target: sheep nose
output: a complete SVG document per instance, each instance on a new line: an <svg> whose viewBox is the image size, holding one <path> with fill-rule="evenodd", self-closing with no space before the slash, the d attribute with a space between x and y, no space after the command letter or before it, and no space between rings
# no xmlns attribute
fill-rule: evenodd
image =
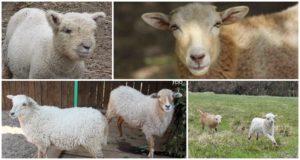
<svg viewBox="0 0 300 160"><path fill-rule="evenodd" d="M193 61L197 63L201 63L205 56L205 54L194 54L190 55L190 57Z"/></svg>
<svg viewBox="0 0 300 160"><path fill-rule="evenodd" d="M171 106L172 105L165 105L168 110Z"/></svg>
<svg viewBox="0 0 300 160"><path fill-rule="evenodd" d="M82 45L84 49L88 50L92 47L86 45Z"/></svg>

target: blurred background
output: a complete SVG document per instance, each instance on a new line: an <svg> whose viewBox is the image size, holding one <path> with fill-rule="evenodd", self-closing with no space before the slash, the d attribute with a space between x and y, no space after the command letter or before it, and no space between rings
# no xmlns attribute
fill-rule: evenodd
<svg viewBox="0 0 300 160"><path fill-rule="evenodd" d="M140 17L143 13L150 12L162 12L167 13L180 6L187 4L187 2L182 3L154 2L147 3L133 2L119 2L114 4L114 68L115 78L140 78L138 79L147 78L151 79L158 78L179 78L176 72L176 60L174 52L174 40L172 36L169 32L157 30L144 23ZM240 5L247 5L250 9L248 16L277 12L285 9L288 7L296 4L296 2L214 2L210 4L218 6L218 12L230 7Z"/></svg>

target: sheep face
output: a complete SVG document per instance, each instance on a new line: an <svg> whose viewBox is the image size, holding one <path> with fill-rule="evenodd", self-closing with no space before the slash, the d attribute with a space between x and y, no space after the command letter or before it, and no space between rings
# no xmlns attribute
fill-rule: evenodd
<svg viewBox="0 0 300 160"><path fill-rule="evenodd" d="M177 92L176 93L168 89L164 89L160 90L157 94L152 94L151 97L153 98L157 98L159 103L159 108L160 106L162 110L166 112L170 112L173 111L175 106L174 105L174 98L178 98L182 97L182 94Z"/></svg>
<svg viewBox="0 0 300 160"><path fill-rule="evenodd" d="M222 116L220 115L216 115L215 117L215 121L219 124L221 123Z"/></svg>
<svg viewBox="0 0 300 160"><path fill-rule="evenodd" d="M32 106L32 102L29 97L28 97L24 95L17 95L15 96L11 95L7 95L7 98L11 99L12 101L13 106L11 110L10 111L10 116L13 118L22 117L24 115L28 114L30 111Z"/></svg>
<svg viewBox="0 0 300 160"><path fill-rule="evenodd" d="M92 14L84 13L74 13L72 12L64 14L58 13L54 11L47 11L47 19L49 23L53 30L54 36L54 43L55 49L57 49L66 56L72 60L80 60L89 56L93 53L95 46L95 40L96 22L100 20L105 17L105 13L101 12L97 12Z"/></svg>
<svg viewBox="0 0 300 160"><path fill-rule="evenodd" d="M190 4L176 9L172 11L168 16L163 13L147 13L142 15L143 20L147 23L155 28L163 30L167 30L172 32L176 40L176 52L180 60L188 69L193 75L198 76L203 75L208 72L210 67L216 60L220 52L220 45L219 34L221 26L233 23L243 18L248 12L248 7L242 6L230 8L222 12L217 12L215 6L209 5L204 5L196 3L194 4Z"/></svg>
<svg viewBox="0 0 300 160"><path fill-rule="evenodd" d="M275 122L275 117L277 116L271 113L269 113L265 115L266 120L268 123L269 124L274 124Z"/></svg>

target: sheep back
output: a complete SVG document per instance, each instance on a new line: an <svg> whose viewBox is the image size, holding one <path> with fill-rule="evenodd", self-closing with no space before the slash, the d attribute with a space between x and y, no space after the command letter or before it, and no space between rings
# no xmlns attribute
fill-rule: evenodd
<svg viewBox="0 0 300 160"><path fill-rule="evenodd" d="M48 146L52 144L63 150L68 150L72 149L77 146L82 145L88 145L86 143L99 142L98 146L99 145L107 143L107 121L105 117L98 111L94 109L90 108L77 108L61 109L54 107L42 106L29 120L25 121L20 120L21 122L21 126L26 136L29 141L35 144L43 143L44 145Z"/></svg>
<svg viewBox="0 0 300 160"><path fill-rule="evenodd" d="M51 46L52 42L53 33L46 19L44 11L39 9L30 8L26 8L19 11L12 16L8 24L6 36L8 43L8 65L13 74L19 76L14 78L28 78L30 69L30 64L32 63L34 64L41 63L42 54L47 54L48 47ZM34 59L31 57L37 57Z"/></svg>

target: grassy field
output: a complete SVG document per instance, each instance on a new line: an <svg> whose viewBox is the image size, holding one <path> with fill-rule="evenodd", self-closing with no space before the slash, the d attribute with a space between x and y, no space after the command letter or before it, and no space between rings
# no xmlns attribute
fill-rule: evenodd
<svg viewBox="0 0 300 160"><path fill-rule="evenodd" d="M298 102L297 98L287 97L255 96L227 95L210 93L189 93L189 118L188 122L189 128L189 157L208 157L231 158L243 158L247 157L251 158L284 157L298 157ZM275 138L280 147L273 146L270 140L263 136L262 135L258 141L253 137L250 142L247 138L249 128L251 120L255 117L261 117L270 112L277 114L276 121ZM223 119L217 133L211 134L207 128L203 131L199 122L199 112L197 111L200 107L204 111L222 115Z"/></svg>

